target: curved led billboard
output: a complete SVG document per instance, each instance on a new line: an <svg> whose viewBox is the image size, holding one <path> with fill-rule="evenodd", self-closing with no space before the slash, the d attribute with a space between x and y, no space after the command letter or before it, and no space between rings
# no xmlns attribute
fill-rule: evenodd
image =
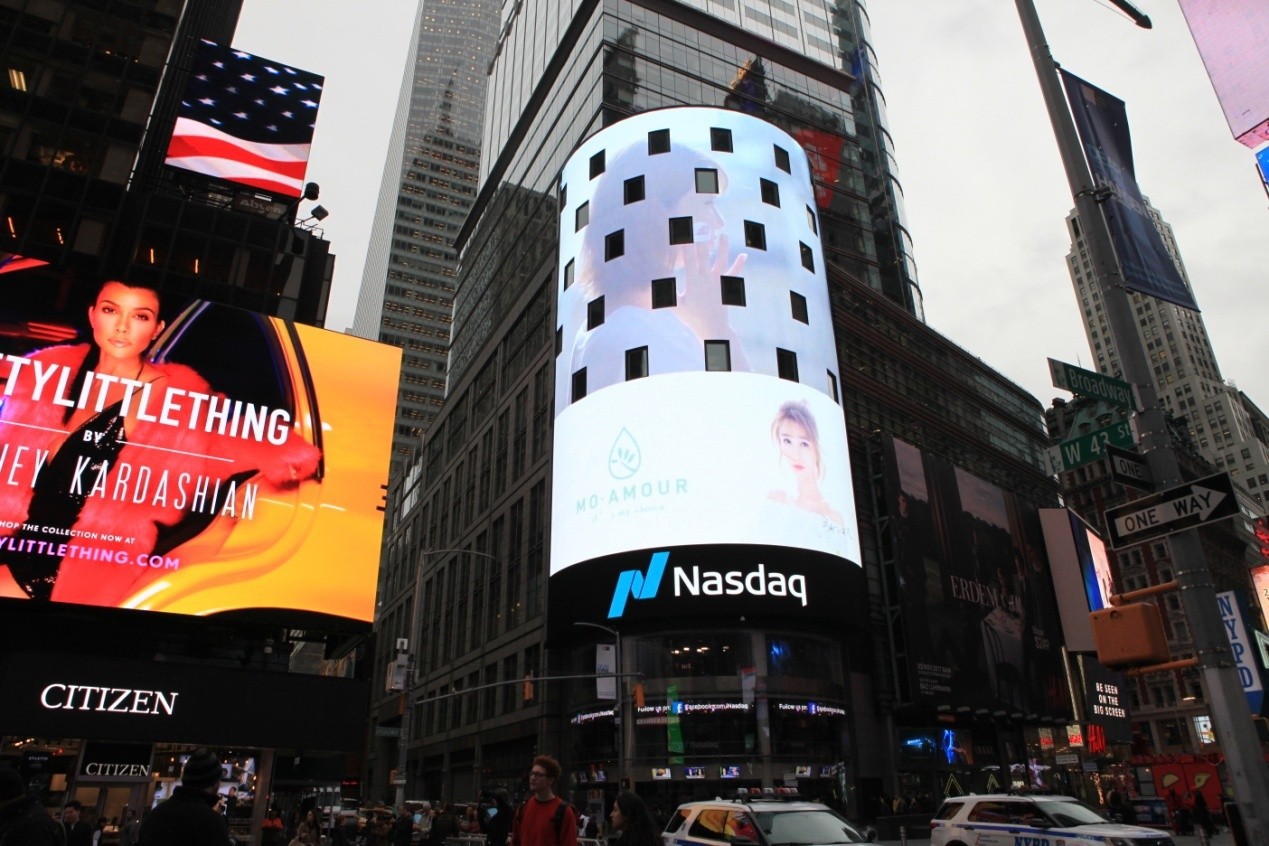
<svg viewBox="0 0 1269 846"><path fill-rule="evenodd" d="M675 616L691 605L696 613L820 612L808 598L821 588L844 589L861 558L834 341L809 163L797 140L764 121L741 113L707 108L674 108L639 114L607 128L582 144L562 170L551 552L552 596L568 595L567 609L551 604L555 617ZM662 593L644 581L629 603L616 603L616 595L661 552L669 556ZM604 585L602 603L578 610L575 589ZM726 567L715 561L722 546L730 550Z"/></svg>
<svg viewBox="0 0 1269 846"><path fill-rule="evenodd" d="M38 337L7 338L0 351L0 598L206 615L266 609L368 622L372 618L382 514L378 510L386 474L400 350L251 312L202 302L170 303L148 289L109 281L93 294L84 328L80 311L42 314L41 327L65 327L69 343L42 344Z"/></svg>

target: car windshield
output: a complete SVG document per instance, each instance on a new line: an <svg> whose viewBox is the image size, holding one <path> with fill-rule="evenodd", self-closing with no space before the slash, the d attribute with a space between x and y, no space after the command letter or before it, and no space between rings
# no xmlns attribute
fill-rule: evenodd
<svg viewBox="0 0 1269 846"><path fill-rule="evenodd" d="M793 810L756 813L758 824L766 834L771 846L824 846L828 844L867 843L866 837L842 818L829 809L819 810Z"/></svg>
<svg viewBox="0 0 1269 846"><path fill-rule="evenodd" d="M1039 803L1040 807L1060 826L1071 826L1105 824L1109 822L1107 818L1091 807L1077 800L1072 799L1059 801Z"/></svg>

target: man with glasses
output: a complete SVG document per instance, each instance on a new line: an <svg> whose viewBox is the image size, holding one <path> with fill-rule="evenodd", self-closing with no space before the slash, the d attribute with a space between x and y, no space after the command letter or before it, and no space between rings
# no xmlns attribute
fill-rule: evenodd
<svg viewBox="0 0 1269 846"><path fill-rule="evenodd" d="M543 754L534 758L529 774L529 784L532 795L517 808L512 825L510 846L577 846L577 817L572 807L555 794L554 788L561 771L560 764L553 758Z"/></svg>

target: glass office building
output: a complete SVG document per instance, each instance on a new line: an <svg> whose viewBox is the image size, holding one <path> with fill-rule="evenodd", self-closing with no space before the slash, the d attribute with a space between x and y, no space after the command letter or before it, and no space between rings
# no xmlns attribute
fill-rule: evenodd
<svg viewBox="0 0 1269 846"><path fill-rule="evenodd" d="M506 4L490 76L479 193L460 235L461 265L455 293L447 393L415 463L392 483L381 577L378 669L383 676L398 662L397 639L414 645L405 776L408 795L461 799L494 784L521 791L525 765L537 751L558 754L573 787L597 803L616 787L618 759L642 792L667 807L684 798L797 778L802 787L857 811L866 797L889 791L895 763L885 744L856 739L892 737L889 720L936 721L909 701L896 679L911 656L894 644L886 621L899 604L885 586L894 573L881 480L881 433L893 434L1035 504L1056 502L1039 460L1045 439L1038 402L925 325L867 29L866 10L858 3L608 1L572 3L526 0ZM561 377L578 397L560 326L561 219L579 215L577 197L560 180L566 161L594 135L626 118L676 106L709 106L763 119L797 142L809 160L813 213L829 296L810 321L834 326L840 409L846 424L861 564L850 598L864 608L854 615L626 620L620 627L623 670L643 676L645 703L627 702L624 734L592 680L552 680L595 672L597 643L613 643L614 634L582 626L547 637L552 609L570 600L551 579L553 468L580 458L555 432ZM385 793L398 756L399 697L382 695L371 718L386 736L370 750L368 793ZM828 390L823 366L800 376L772 365L772 375ZM607 603L614 586L605 583L592 591ZM669 416L710 413L675 406ZM733 423L723 414L710 423L724 429Z"/></svg>

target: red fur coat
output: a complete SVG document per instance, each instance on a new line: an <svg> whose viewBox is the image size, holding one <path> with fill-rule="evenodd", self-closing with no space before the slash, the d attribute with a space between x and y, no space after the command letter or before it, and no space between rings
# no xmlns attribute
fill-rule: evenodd
<svg viewBox="0 0 1269 846"><path fill-rule="evenodd" d="M112 488L120 465L146 466L155 479L165 471L224 479L246 471L255 471L267 483L281 489L313 476L321 453L290 430L283 445L208 433L184 427L130 418L126 440L108 475L107 486ZM28 392L32 381L28 374L9 396L0 395L0 538L11 537L26 519L33 494L37 456L52 457L66 438L65 407L46 400L33 401ZM75 543L82 547L126 551L130 560L153 551L160 527L176 525L186 513L169 496L167 504L155 505L150 498L137 505L129 497L89 496L72 527ZM139 568L68 558L64 558L52 599L99 604L110 593L104 582L132 581ZM204 394L212 393L208 384L195 370L180 364L151 364L164 378L157 380L157 386ZM88 345L50 347L26 357L34 361L63 365L78 370L90 349ZM105 541L104 535L123 537L123 541ZM8 552L0 545L0 565Z"/></svg>

